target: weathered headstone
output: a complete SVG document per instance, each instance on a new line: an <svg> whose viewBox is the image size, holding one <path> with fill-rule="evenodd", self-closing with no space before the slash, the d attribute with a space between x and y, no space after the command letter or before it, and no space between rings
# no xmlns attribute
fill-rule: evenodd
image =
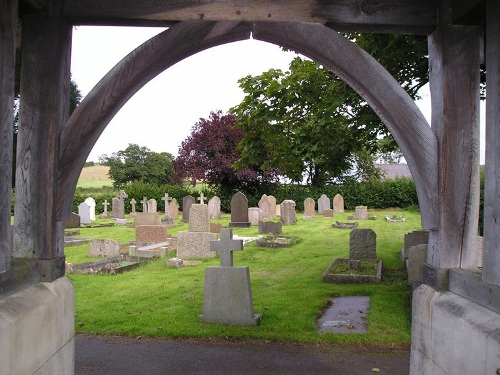
<svg viewBox="0 0 500 375"><path fill-rule="evenodd" d="M120 245L118 241L110 239L93 239L90 243L90 248L88 256L93 257L115 257L120 255Z"/></svg>
<svg viewBox="0 0 500 375"><path fill-rule="evenodd" d="M368 220L369 218L369 216L367 206L356 206L354 215L352 217L353 220Z"/></svg>
<svg viewBox="0 0 500 375"><path fill-rule="evenodd" d="M125 192L124 190L120 190L119 194L117 195L118 201L118 219L125 219L125 206L124 201L128 196Z"/></svg>
<svg viewBox="0 0 500 375"><path fill-rule="evenodd" d="M154 199L149 199L147 202L147 212L156 213L157 213L157 201Z"/></svg>
<svg viewBox="0 0 500 375"><path fill-rule="evenodd" d="M268 199L270 203L270 217L271 219L278 215L277 210L277 206L276 199L274 196L270 195L269 194Z"/></svg>
<svg viewBox="0 0 500 375"><path fill-rule="evenodd" d="M193 204L190 209L188 231L191 232L209 232L210 230L209 221L208 206L204 204Z"/></svg>
<svg viewBox="0 0 500 375"><path fill-rule="evenodd" d="M262 220L262 213L260 208L256 207L250 207L248 210L248 218L251 224L255 226L258 225L260 220Z"/></svg>
<svg viewBox="0 0 500 375"><path fill-rule="evenodd" d="M248 216L248 201L245 195L241 192L237 192L231 199L231 221L229 224L230 227L250 227L250 222Z"/></svg>
<svg viewBox="0 0 500 375"><path fill-rule="evenodd" d="M209 217L211 219L220 219L221 217L221 202L219 197L218 196L214 196L208 201Z"/></svg>
<svg viewBox="0 0 500 375"><path fill-rule="evenodd" d="M210 226L208 212L208 206L204 204L190 204L189 223L189 232L178 232L177 249L177 257L182 259L187 258L209 258L216 257L214 253L210 251L210 241L217 239L217 233L210 233Z"/></svg>
<svg viewBox="0 0 500 375"><path fill-rule="evenodd" d="M357 228L350 231L349 252L349 258L352 259L362 260L365 259L377 259L376 252L376 233L371 229L367 229Z"/></svg>
<svg viewBox="0 0 500 375"><path fill-rule="evenodd" d="M281 215L281 222L285 225L292 225L296 223L296 213L295 209L296 203L292 200L285 200L281 203L280 207Z"/></svg>
<svg viewBox="0 0 500 375"><path fill-rule="evenodd" d="M74 213L70 213L70 214L64 223L64 228L80 228L80 224L81 224L79 215L78 215Z"/></svg>
<svg viewBox="0 0 500 375"><path fill-rule="evenodd" d="M316 219L315 200L309 197L305 199L304 204L304 216L303 218L307 220L312 220Z"/></svg>
<svg viewBox="0 0 500 375"><path fill-rule="evenodd" d="M344 212L344 200L342 195L338 194L336 194L333 199L333 208L334 212L338 212L340 213Z"/></svg>
<svg viewBox="0 0 500 375"><path fill-rule="evenodd" d="M136 228L136 243L144 243L165 242L168 237L167 228L162 225L138 225L134 228Z"/></svg>
<svg viewBox="0 0 500 375"><path fill-rule="evenodd" d="M78 214L80 217L80 223L86 225L84 224L89 224L91 223L90 216L90 206L85 202L83 202L79 204L78 209Z"/></svg>
<svg viewBox="0 0 500 375"><path fill-rule="evenodd" d="M323 212L323 216L325 217L332 218L334 217L334 213L333 209L325 209Z"/></svg>
<svg viewBox="0 0 500 375"><path fill-rule="evenodd" d="M271 217L271 203L267 195L263 195L258 203L258 206L261 211L262 218L263 220L272 218Z"/></svg>
<svg viewBox="0 0 500 375"><path fill-rule="evenodd" d="M119 200L117 197L113 197L112 200L112 218L118 218L119 216L119 210L118 208L119 204Z"/></svg>
<svg viewBox="0 0 500 375"><path fill-rule="evenodd" d="M135 199L133 198L130 202L131 208L131 212L129 216L132 217L136 216L136 203L137 203Z"/></svg>
<svg viewBox="0 0 500 375"><path fill-rule="evenodd" d="M184 197L183 196L183 200L182 215L183 215L182 222L189 222L189 213L191 206L191 205L195 203L195 200L193 196L189 195Z"/></svg>
<svg viewBox="0 0 500 375"><path fill-rule="evenodd" d="M103 212L98 216L101 218L107 218L109 216L108 212L108 208L109 204L107 200L105 200L102 204L104 207Z"/></svg>
<svg viewBox="0 0 500 375"><path fill-rule="evenodd" d="M147 197L144 196L140 203L142 204L142 211L143 213L148 212L148 201Z"/></svg>
<svg viewBox="0 0 500 375"><path fill-rule="evenodd" d="M322 194L320 198L318 200L318 214L321 215L322 215L324 210L326 209L330 209L331 207L331 202L329 198L324 194Z"/></svg>
<svg viewBox="0 0 500 375"><path fill-rule="evenodd" d="M408 284L417 283L423 283L423 271L424 265L427 259L428 244L418 244L409 248L407 252L407 258L406 265L408 277Z"/></svg>
<svg viewBox="0 0 500 375"><path fill-rule="evenodd" d="M205 271L205 279L203 313L200 317L200 320L207 323L235 325L258 325L260 320L260 315L254 313L249 271L249 267L233 267L233 251L238 251L243 249L243 241L232 239L232 230L226 228L221 230L221 239L218 241L211 241L210 248L213 252L218 251L220 254L221 267L207 267Z"/></svg>
<svg viewBox="0 0 500 375"><path fill-rule="evenodd" d="M282 232L282 222L273 222L269 221L263 222L265 221L259 221L259 225L258 232L260 234L281 234Z"/></svg>
<svg viewBox="0 0 500 375"><path fill-rule="evenodd" d="M137 212L134 218L134 227L136 227L140 225L158 225L160 224L160 220L157 213L145 212Z"/></svg>
<svg viewBox="0 0 500 375"><path fill-rule="evenodd" d="M179 216L179 205L176 199L177 198L173 198L169 206L170 216L173 220L177 220Z"/></svg>

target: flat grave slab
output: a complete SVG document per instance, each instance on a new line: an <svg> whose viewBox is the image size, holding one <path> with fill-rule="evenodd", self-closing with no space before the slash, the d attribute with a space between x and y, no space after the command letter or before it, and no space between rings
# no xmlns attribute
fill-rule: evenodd
<svg viewBox="0 0 500 375"><path fill-rule="evenodd" d="M345 296L343 297L335 297L330 299L328 305L325 309L323 314L317 321L319 333L367 333L367 324L366 319L369 311L370 301L370 296Z"/></svg>

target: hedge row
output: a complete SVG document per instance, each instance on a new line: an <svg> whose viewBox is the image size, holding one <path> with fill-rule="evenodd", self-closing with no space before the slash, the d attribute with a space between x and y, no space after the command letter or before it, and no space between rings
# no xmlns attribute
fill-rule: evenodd
<svg viewBox="0 0 500 375"><path fill-rule="evenodd" d="M343 185L328 185L320 189L297 185L290 185L268 186L265 191L244 192L249 202L249 207L257 206L262 194L273 195L278 203L288 199L294 200L298 211L303 211L303 204L305 199L310 197L317 201L322 194L326 194L331 199L337 194L343 195L345 209L352 210L359 205L364 205L370 208L383 208L396 207L405 208L418 206L417 194L413 180L409 179L392 180L361 183L351 183ZM161 198L167 193L178 201L181 211L183 196L192 195L197 199L202 191L207 199L217 194L221 200L221 211L230 212L230 202L234 192L226 193L205 188L197 190L191 187L183 187L175 185L165 185L161 186L140 182L128 184L125 190L128 196L125 206L126 213L130 213L131 208L130 201L133 197L136 201L136 211L142 211L142 206L139 202L144 198L157 200L157 211L164 211L164 202ZM90 196L96 200L96 212L102 212L105 199L109 204L118 193L114 188L92 189L79 189L75 192L72 208L74 212L78 212L78 205Z"/></svg>

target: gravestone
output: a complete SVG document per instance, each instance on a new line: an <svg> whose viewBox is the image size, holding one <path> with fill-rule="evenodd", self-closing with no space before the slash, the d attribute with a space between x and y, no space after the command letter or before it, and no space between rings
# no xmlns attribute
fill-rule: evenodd
<svg viewBox="0 0 500 375"><path fill-rule="evenodd" d="M134 217L134 227L136 227L140 225L158 225L160 224L160 220L157 214L158 213L144 212L137 212L135 216Z"/></svg>
<svg viewBox="0 0 500 375"><path fill-rule="evenodd" d="M149 199L147 202L147 212L156 213L157 213L157 201L154 199Z"/></svg>
<svg viewBox="0 0 500 375"><path fill-rule="evenodd" d="M64 223L64 228L80 228L80 226L81 224L79 215L78 215L74 213L70 213L70 214Z"/></svg>
<svg viewBox="0 0 500 375"><path fill-rule="evenodd" d="M333 209L325 209L323 212L323 216L325 217L332 218L334 217L334 213Z"/></svg>
<svg viewBox="0 0 500 375"><path fill-rule="evenodd" d="M258 206L261 211L262 220L269 219L271 218L271 203L267 195L264 194L258 203Z"/></svg>
<svg viewBox="0 0 500 375"><path fill-rule="evenodd" d="M377 259L376 252L376 233L371 229L365 229L357 228L350 231L349 252L349 258L357 260L372 259Z"/></svg>
<svg viewBox="0 0 500 375"><path fill-rule="evenodd" d="M352 217L353 220L368 220L369 218L369 216L367 206L356 206L354 215ZM351 219L351 217L348 218Z"/></svg>
<svg viewBox="0 0 500 375"><path fill-rule="evenodd" d="M118 209L119 201L117 197L113 197L115 198L112 198L112 218L118 218L119 214Z"/></svg>
<svg viewBox="0 0 500 375"><path fill-rule="evenodd" d="M104 210L103 211L99 216L101 218L107 218L109 216L108 212L108 208L109 204L106 199L102 204L104 206Z"/></svg>
<svg viewBox="0 0 500 375"><path fill-rule="evenodd" d="M91 223L90 216L90 206L85 202L83 202L79 204L78 209L78 214L80 217L80 223L84 225L89 224Z"/></svg>
<svg viewBox="0 0 500 375"><path fill-rule="evenodd" d="M179 216L179 205L176 199L177 198L173 198L171 202L170 201L169 210L170 216L173 220L177 220Z"/></svg>
<svg viewBox="0 0 500 375"><path fill-rule="evenodd" d="M147 197L143 197L143 198L140 203L142 204L142 211L143 213L148 212L148 202L147 204L148 200Z"/></svg>
<svg viewBox="0 0 500 375"><path fill-rule="evenodd" d="M205 204L204 202L206 198L203 193L203 192L199 195L201 196L197 198L198 202L199 200L201 205Z"/></svg>
<svg viewBox="0 0 500 375"><path fill-rule="evenodd" d="M124 190L120 190L119 194L117 195L118 201L118 219L125 219L125 205L124 201L126 200L124 199L128 197Z"/></svg>
<svg viewBox="0 0 500 375"><path fill-rule="evenodd" d="M331 203L329 198L324 194L322 194L320 198L318 200L318 214L321 215L322 215L324 210L326 209L330 209L331 207Z"/></svg>
<svg viewBox="0 0 500 375"><path fill-rule="evenodd" d="M408 284L419 283L423 283L423 273L424 265L427 259L428 244L419 244L410 247L407 252L407 259L406 264L408 279Z"/></svg>
<svg viewBox="0 0 500 375"><path fill-rule="evenodd" d="M94 257L104 257L106 258L120 256L120 244L118 241L110 239L93 239L90 243L90 249L87 256Z"/></svg>
<svg viewBox="0 0 500 375"><path fill-rule="evenodd" d="M254 313L249 271L249 267L233 267L233 251L239 251L243 250L243 240L238 240L232 239L232 230L226 228L221 230L221 239L217 241L210 241L210 250L214 252L218 251L220 254L220 267L207 267L205 270L205 278L203 312L200 316L200 320L206 323L217 324L236 325L253 326L260 324L260 315Z"/></svg>
<svg viewBox="0 0 500 375"><path fill-rule="evenodd" d="M183 204L182 213L183 215L182 222L189 222L189 214L191 206L191 205L195 203L195 200L193 196L189 195L184 197L183 198Z"/></svg>
<svg viewBox="0 0 500 375"><path fill-rule="evenodd" d="M209 221L208 206L204 204L195 204L191 205L189 217L190 217L188 228L188 232L209 232L210 230Z"/></svg>
<svg viewBox="0 0 500 375"><path fill-rule="evenodd" d="M160 225L138 225L134 228L136 228L136 243L156 243L165 242L169 236L168 235L166 226Z"/></svg>
<svg viewBox="0 0 500 375"><path fill-rule="evenodd" d="M314 199L313 199L309 197L305 199L304 204L304 216L303 218L307 220L312 220L316 219L315 203Z"/></svg>
<svg viewBox="0 0 500 375"><path fill-rule="evenodd" d="M94 221L96 220L95 213L95 209L96 203L94 199L95 198L89 197L85 199L85 204L86 202L89 206L90 210L90 221Z"/></svg>
<svg viewBox="0 0 500 375"><path fill-rule="evenodd" d="M270 217L271 219L278 215L277 210L277 206L276 199L274 196L270 195L269 194L268 199L270 203Z"/></svg>
<svg viewBox="0 0 500 375"><path fill-rule="evenodd" d="M210 233L210 226L208 212L208 206L204 204L191 204L190 207L188 232L179 232L177 242L177 257L182 259L189 258L213 258L216 254L210 251L210 241L217 239L217 233Z"/></svg>
<svg viewBox="0 0 500 375"><path fill-rule="evenodd" d="M248 216L248 201L245 195L241 192L237 192L231 199L231 221L229 224L230 227L250 227L250 222Z"/></svg>
<svg viewBox="0 0 500 375"><path fill-rule="evenodd" d="M296 203L292 200L286 200L281 203L280 207L281 217L281 222L285 225L292 225L296 223L296 213L295 209Z"/></svg>
<svg viewBox="0 0 500 375"><path fill-rule="evenodd" d="M210 222L210 232L213 233L220 233L220 231L222 228L222 224L220 223L214 223Z"/></svg>
<svg viewBox="0 0 500 375"><path fill-rule="evenodd" d="M211 219L220 219L221 217L221 202L219 197L218 196L214 196L208 201L209 217Z"/></svg>
<svg viewBox="0 0 500 375"><path fill-rule="evenodd" d="M333 199L333 211L336 212L343 213L344 211L344 200L342 195L338 194L336 194Z"/></svg>
<svg viewBox="0 0 500 375"><path fill-rule="evenodd" d="M260 220L262 220L262 213L260 208L256 207L250 207L248 210L248 217L250 224L255 226L258 225Z"/></svg>
<svg viewBox="0 0 500 375"><path fill-rule="evenodd" d="M169 224L173 224L173 220L171 216L170 215L170 202L172 199L173 198L169 197L168 193L165 193L164 197L160 198L165 202L164 205L164 215L161 220L162 223Z"/></svg>
<svg viewBox="0 0 500 375"><path fill-rule="evenodd" d="M277 222L267 221L268 222L260 221L259 222L258 233L261 234L281 234L282 232L282 223L281 221Z"/></svg>
<svg viewBox="0 0 500 375"><path fill-rule="evenodd" d="M135 217L136 215L136 203L137 203L135 199L133 198L130 202L131 208L131 212L129 216L131 217Z"/></svg>

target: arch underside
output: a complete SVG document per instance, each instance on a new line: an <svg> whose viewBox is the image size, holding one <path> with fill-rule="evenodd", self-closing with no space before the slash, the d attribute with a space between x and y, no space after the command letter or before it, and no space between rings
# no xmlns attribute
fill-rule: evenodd
<svg viewBox="0 0 500 375"><path fill-rule="evenodd" d="M62 220L69 214L76 185L80 171L97 140L113 117L136 92L153 78L176 63L203 50L227 43L253 38L285 47L307 56L331 70L358 92L375 111L386 125L404 154L416 185L422 219L422 226L426 229L437 229L437 193L438 189L437 140L425 118L414 102L391 75L372 57L356 45L324 25L307 23L269 22L247 22L225 21L221 22L195 21L186 21L179 23L142 44L123 59L98 83L79 105L61 132L60 140L57 219Z"/></svg>

